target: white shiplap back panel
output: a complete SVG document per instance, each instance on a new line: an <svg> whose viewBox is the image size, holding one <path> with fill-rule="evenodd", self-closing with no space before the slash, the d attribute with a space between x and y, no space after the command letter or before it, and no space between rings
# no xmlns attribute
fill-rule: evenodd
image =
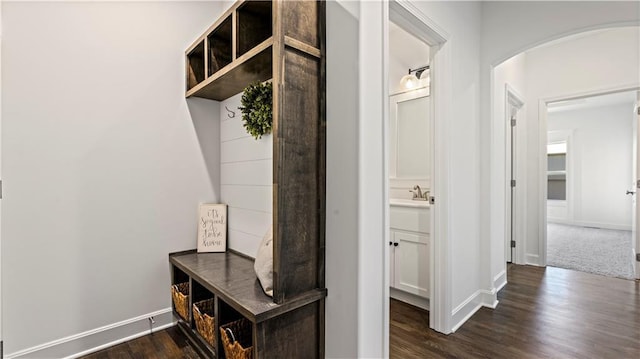
<svg viewBox="0 0 640 359"><path fill-rule="evenodd" d="M222 201L232 207L248 209L261 212L272 213L272 186L255 186L233 185L221 185L221 195Z"/></svg>
<svg viewBox="0 0 640 359"><path fill-rule="evenodd" d="M271 225L272 221L272 135L265 136L257 140L247 134L242 124L242 116L239 109L241 93L221 102L220 107L220 112L221 123L220 127L221 149L220 167L221 189L221 202L228 204L228 247L244 254L255 257L260 241Z"/></svg>
<svg viewBox="0 0 640 359"><path fill-rule="evenodd" d="M272 217L271 213L264 212L247 209L233 207L229 209L228 218L229 216L228 227L229 229L262 238L265 233L265 228L267 228L271 225Z"/></svg>
<svg viewBox="0 0 640 359"><path fill-rule="evenodd" d="M225 116L221 122L221 141L225 142L231 140L250 137L250 135L246 132L245 128L241 124L239 118L241 117L241 113L236 109L234 107L235 117L231 119L226 116L229 114L223 105L221 108L222 113L221 115Z"/></svg>
<svg viewBox="0 0 640 359"><path fill-rule="evenodd" d="M221 163L221 185L229 185L233 184L238 185L249 185L272 186L272 158L263 160L240 162Z"/></svg>
<svg viewBox="0 0 640 359"><path fill-rule="evenodd" d="M251 256L252 257L256 257L257 248L260 242L261 238L245 233L230 229L228 232L228 239L233 242L233 246L234 247L229 247L237 251ZM230 246L232 242L228 242Z"/></svg>
<svg viewBox="0 0 640 359"><path fill-rule="evenodd" d="M272 145L271 136L263 136L262 138L257 140L252 137L248 137L226 141L221 141L221 163L241 162L263 160L272 158Z"/></svg>

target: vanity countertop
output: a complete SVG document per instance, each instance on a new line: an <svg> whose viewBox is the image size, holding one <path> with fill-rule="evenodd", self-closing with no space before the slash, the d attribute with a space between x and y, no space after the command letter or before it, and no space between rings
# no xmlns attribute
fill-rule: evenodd
<svg viewBox="0 0 640 359"><path fill-rule="evenodd" d="M430 206L428 201L405 199L401 199L391 198L390 201L390 205L393 206L409 207L416 208L427 208Z"/></svg>

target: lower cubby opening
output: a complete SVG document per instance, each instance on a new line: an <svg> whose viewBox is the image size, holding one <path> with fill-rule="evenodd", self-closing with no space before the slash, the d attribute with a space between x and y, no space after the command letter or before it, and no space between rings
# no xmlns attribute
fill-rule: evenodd
<svg viewBox="0 0 640 359"><path fill-rule="evenodd" d="M219 328L219 341L221 348L218 352L221 358L234 359L249 359L253 358L253 324L241 314L222 300L218 300L218 315L220 319Z"/></svg>
<svg viewBox="0 0 640 359"><path fill-rule="evenodd" d="M188 321L190 320L189 309L189 283L190 279L188 275L176 267L172 266L171 292L173 311L181 320Z"/></svg>
<svg viewBox="0 0 640 359"><path fill-rule="evenodd" d="M197 334L206 346L209 346L212 351L215 352L216 342L216 336L215 329L216 325L215 310L215 298L213 294L198 282L192 279L192 316L191 327Z"/></svg>
<svg viewBox="0 0 640 359"><path fill-rule="evenodd" d="M172 266L172 280L171 284L185 283L189 282L189 276L184 272L175 266Z"/></svg>

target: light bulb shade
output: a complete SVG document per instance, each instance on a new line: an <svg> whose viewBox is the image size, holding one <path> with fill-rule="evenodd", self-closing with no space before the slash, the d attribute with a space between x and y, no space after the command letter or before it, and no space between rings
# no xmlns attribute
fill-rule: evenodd
<svg viewBox="0 0 640 359"><path fill-rule="evenodd" d="M415 75L411 74L409 74L402 77L401 82L400 82L402 87L406 89L412 89L417 87L418 85L418 79Z"/></svg>
<svg viewBox="0 0 640 359"><path fill-rule="evenodd" d="M421 87L429 87L430 83L430 76L427 74L429 73L422 73L418 81L418 86Z"/></svg>

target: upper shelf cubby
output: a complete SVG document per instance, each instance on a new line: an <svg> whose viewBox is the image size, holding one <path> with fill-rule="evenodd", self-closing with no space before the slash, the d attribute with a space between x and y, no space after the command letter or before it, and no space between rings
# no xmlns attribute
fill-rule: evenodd
<svg viewBox="0 0 640 359"><path fill-rule="evenodd" d="M208 76L210 76L231 63L233 58L232 54L233 52L232 45L233 41L232 36L232 17L229 16L216 28L207 36L207 40L209 51L209 57Z"/></svg>
<svg viewBox="0 0 640 359"><path fill-rule="evenodd" d="M200 41L192 50L187 53L187 90L191 89L200 83L205 80L205 48L204 41Z"/></svg>
<svg viewBox="0 0 640 359"><path fill-rule="evenodd" d="M249 1L242 4L236 11L237 21L237 56L239 57L246 53L256 46L272 36L272 1Z"/></svg>
<svg viewBox="0 0 640 359"><path fill-rule="evenodd" d="M227 10L187 51L187 76L186 97L200 97L221 101L241 92L248 84L258 81L265 81L272 78L273 68L273 46L275 41L273 35L273 27L274 1L240 1Z"/></svg>

